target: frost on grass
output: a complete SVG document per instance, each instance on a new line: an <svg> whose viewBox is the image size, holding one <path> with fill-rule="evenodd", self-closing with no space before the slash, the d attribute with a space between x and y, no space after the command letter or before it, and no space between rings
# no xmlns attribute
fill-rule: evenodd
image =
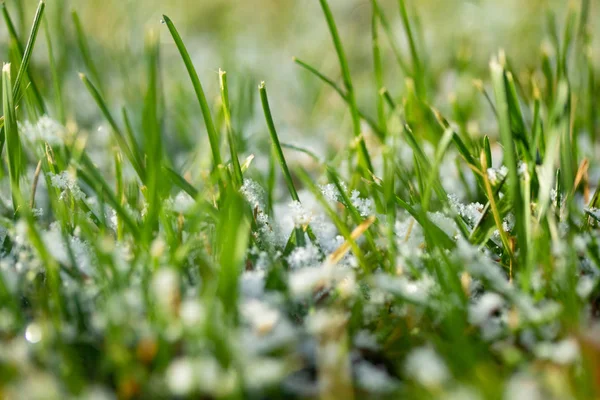
<svg viewBox="0 0 600 400"><path fill-rule="evenodd" d="M56 222L51 225L50 229L42 233L42 238L45 245L49 250L52 256L59 262L72 268L76 268L84 274L89 276L96 273L97 261L94 253L87 242L75 236L61 234L61 228Z"/></svg>
<svg viewBox="0 0 600 400"><path fill-rule="evenodd" d="M85 193L81 190L73 173L69 171L64 171L59 174L51 174L50 178L52 186L60 190L61 190L60 199L63 200L69 195L75 200L84 200L86 197Z"/></svg>
<svg viewBox="0 0 600 400"><path fill-rule="evenodd" d="M60 123L45 115L44 115L35 122L27 121L19 124L19 129L22 135L31 142L47 143L53 146L61 145L64 142L66 129Z"/></svg>
<svg viewBox="0 0 600 400"><path fill-rule="evenodd" d="M407 374L422 385L428 387L440 386L450 378L450 373L443 359L437 354L433 348L429 347L421 347L413 350L407 356L404 367Z"/></svg>

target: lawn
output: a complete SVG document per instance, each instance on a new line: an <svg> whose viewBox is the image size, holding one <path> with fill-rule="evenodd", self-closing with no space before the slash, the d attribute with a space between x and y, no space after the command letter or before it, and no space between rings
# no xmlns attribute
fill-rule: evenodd
<svg viewBox="0 0 600 400"><path fill-rule="evenodd" d="M391 0L171 1L144 0L91 2L5 0L0 6L0 56L3 63L0 138L0 399L285 398L310 399L600 399L600 94L596 4L588 0L561 2Z"/></svg>

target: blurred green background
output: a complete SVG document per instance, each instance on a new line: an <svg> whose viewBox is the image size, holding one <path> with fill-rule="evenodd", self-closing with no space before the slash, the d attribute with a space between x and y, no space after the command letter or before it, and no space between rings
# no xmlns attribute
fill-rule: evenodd
<svg viewBox="0 0 600 400"><path fill-rule="evenodd" d="M235 109L237 99L251 97L259 81L266 80L281 136L306 145L326 131L347 126L346 108L334 92L292 62L292 56L298 56L339 82L340 75L336 57L318 0L218 0L208 1L186 0L124 0L84 1L54 0L47 3L47 14L55 52L63 79L69 89L65 94L69 117L83 126L100 123L99 113L79 80L77 72L85 70L78 49L71 16L72 9L79 14L108 99L112 107L140 104L144 82L143 57L145 31L156 30L161 34L166 109L169 114L169 130L175 138L191 126L201 131L202 127L192 89L180 58L165 26L160 23L162 14L167 14L174 21L189 49L207 93L217 99L218 68L227 70L234 94L232 104ZM431 79L433 105L444 111L449 109L449 99L456 97L465 102L474 101L468 107L472 117L485 115L482 96L472 86L473 79L487 79L489 58L501 48L505 49L514 68L526 75L538 66L543 43L549 39L548 19L554 14L558 30L562 28L569 2L549 0L482 0L460 1L413 0L407 2L411 16L421 29L420 44ZM330 0L350 62L361 107L374 116L377 91L374 83L371 41L371 2L367 0ZM385 83L395 97L401 98L405 87L405 78L396 63L387 41L381 37L385 65ZM26 34L38 1L7 0L7 6L16 19L23 38ZM404 55L408 58L408 49L395 0L380 0ZM46 76L41 81L42 90L51 91L46 42L40 39L34 55L35 74ZM257 118L245 117L239 128L247 138L265 127L259 112ZM2 47L8 43L6 30L3 24L0 30ZM179 148L189 146L190 137L180 135ZM593 4L590 21L596 20L599 14Z"/></svg>

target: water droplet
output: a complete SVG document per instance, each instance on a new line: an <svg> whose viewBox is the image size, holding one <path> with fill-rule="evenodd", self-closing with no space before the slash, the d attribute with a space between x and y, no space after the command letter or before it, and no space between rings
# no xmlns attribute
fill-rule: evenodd
<svg viewBox="0 0 600 400"><path fill-rule="evenodd" d="M38 324L34 323L30 323L26 329L25 333L25 337L27 341L33 344L40 342L42 338L42 330L41 328Z"/></svg>
<svg viewBox="0 0 600 400"><path fill-rule="evenodd" d="M161 24L165 24L166 23L164 19L161 19L160 22Z"/></svg>

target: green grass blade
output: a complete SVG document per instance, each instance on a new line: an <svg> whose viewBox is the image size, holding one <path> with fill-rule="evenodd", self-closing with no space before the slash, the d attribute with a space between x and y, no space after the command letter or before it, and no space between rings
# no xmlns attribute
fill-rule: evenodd
<svg viewBox="0 0 600 400"><path fill-rule="evenodd" d="M377 1L378 0L373 0L374 11L376 12L393 53L396 60L400 68L405 76L410 76L411 72L409 67L400 50L395 39L390 25L384 13L381 9Z"/></svg>
<svg viewBox="0 0 600 400"><path fill-rule="evenodd" d="M110 112L107 105L98 89L84 74L80 74L80 78L97 104L105 118L109 123L115 135L115 137L121 149L134 168L142 182L146 181L143 166L139 163L138 158L132 151L129 146L125 137L117 123Z"/></svg>
<svg viewBox="0 0 600 400"><path fill-rule="evenodd" d="M191 80L201 109L208 135L214 162L216 169L222 162L219 143L219 139L205 94L200 80L187 50L179 33L171 20L167 16L163 15L163 18L172 36L182 58Z"/></svg>
<svg viewBox="0 0 600 400"><path fill-rule="evenodd" d="M329 86L349 105L350 105L348 96L334 81L323 74L314 67L296 57L292 57L294 62L301 67L314 75L319 79ZM385 129L382 128L383 125L379 125L375 120L359 109L359 115L361 119L365 121L377 136L382 140L384 139L385 135Z"/></svg>
<svg viewBox="0 0 600 400"><path fill-rule="evenodd" d="M504 69L497 61L493 60L490 64L493 85L496 98L496 105L498 113L499 128L501 141L504 149L504 163L508 169L508 188L509 194L514 206L515 217L516 221L517 235L519 239L519 255L524 265L527 258L527 254L529 243L526 242L525 226L531 222L526 220L523 214L524 206L524 200L521 191L521 187L520 178L518 172L518 157L511 128L510 112L506 81L506 74Z"/></svg>
<svg viewBox="0 0 600 400"><path fill-rule="evenodd" d="M407 10L405 0L398 0L398 4L405 33L407 37L411 55L413 64L413 71L416 82L418 92L420 96L426 96L425 89L426 91L423 67L419 55L413 32Z"/></svg>
<svg viewBox="0 0 600 400"><path fill-rule="evenodd" d="M13 99L16 100L20 96L22 81L27 72L37 37L38 32L41 24L45 8L45 3L43 0L39 2L34 18L32 26L23 55L23 59L18 71L17 77L14 82Z"/></svg>
<svg viewBox="0 0 600 400"><path fill-rule="evenodd" d="M231 161L233 166L233 174L235 185L239 188L243 183L243 175L240 164L232 125L229 97L229 93L227 75L226 71L219 70L220 87L221 95L221 99L227 134L228 146L229 144Z"/></svg>
<svg viewBox="0 0 600 400"><path fill-rule="evenodd" d="M263 81L259 86L259 91L262 105L274 152L282 170L284 178L291 196L294 201L300 201L299 197L292 178L291 174L284 156L272 116L271 110L269 104L266 87Z"/></svg>
<svg viewBox="0 0 600 400"><path fill-rule="evenodd" d="M7 159L10 180L10 184L14 211L16 215L21 205L20 201L22 198L20 188L20 181L23 165L23 155L16 118L13 100L14 96L10 68L10 64L4 64L2 72L2 89L3 111L5 124L4 126L6 135Z"/></svg>
<svg viewBox="0 0 600 400"><path fill-rule="evenodd" d="M330 31L341 69L343 81L345 86L352 120L354 137L359 138L359 163L365 171L373 172L372 163L364 139L361 135L360 118L350 71L347 60L333 15L328 4L327 0L319 0Z"/></svg>
<svg viewBox="0 0 600 400"><path fill-rule="evenodd" d="M376 0L372 0L372 48L375 80L377 88L376 104L379 127L380 125L385 134L387 131L387 121L385 109L384 99L379 95L379 91L384 87L383 64L379 40L379 29Z"/></svg>
<svg viewBox="0 0 600 400"><path fill-rule="evenodd" d="M154 231L158 229L158 219L161 206L162 179L161 174L161 166L163 162L163 147L161 133L161 125L158 107L159 99L158 91L159 81L159 69L158 62L159 58L158 45L158 38L155 33L150 32L147 39L146 49L147 67L147 90L144 103L143 122L146 156L146 176L145 184L147 189L146 200L148 204L148 211L146 217L145 235L147 241L152 240Z"/></svg>
<svg viewBox="0 0 600 400"><path fill-rule="evenodd" d="M44 18L44 30L48 52L49 62L55 97L57 117L59 122L64 125L66 122L65 107L60 76L56 62L49 26L47 20Z"/></svg>
<svg viewBox="0 0 600 400"><path fill-rule="evenodd" d="M45 103L35 82L30 75L29 61L32 50L35 43L35 37L37 34L38 29L35 25L39 23L43 14L43 9L38 8L30 37L28 41L28 47L29 55L27 59L25 57L26 54L23 48L17 32L11 19L5 4L3 2L0 6L10 35L17 47L19 57L21 58L21 65L18 71L28 77L31 84L31 88L39 110L40 112L44 113L46 109ZM17 89L16 84L20 84L22 77L17 76L18 80L15 80L14 99L16 103L20 93L17 93ZM23 65L26 61L27 65Z"/></svg>
<svg viewBox="0 0 600 400"><path fill-rule="evenodd" d="M98 91L103 94L103 86L100 74L93 60L89 46L89 44L77 12L74 9L71 14L72 19L76 34L77 44L83 60L85 66L90 75L95 82L98 87Z"/></svg>

